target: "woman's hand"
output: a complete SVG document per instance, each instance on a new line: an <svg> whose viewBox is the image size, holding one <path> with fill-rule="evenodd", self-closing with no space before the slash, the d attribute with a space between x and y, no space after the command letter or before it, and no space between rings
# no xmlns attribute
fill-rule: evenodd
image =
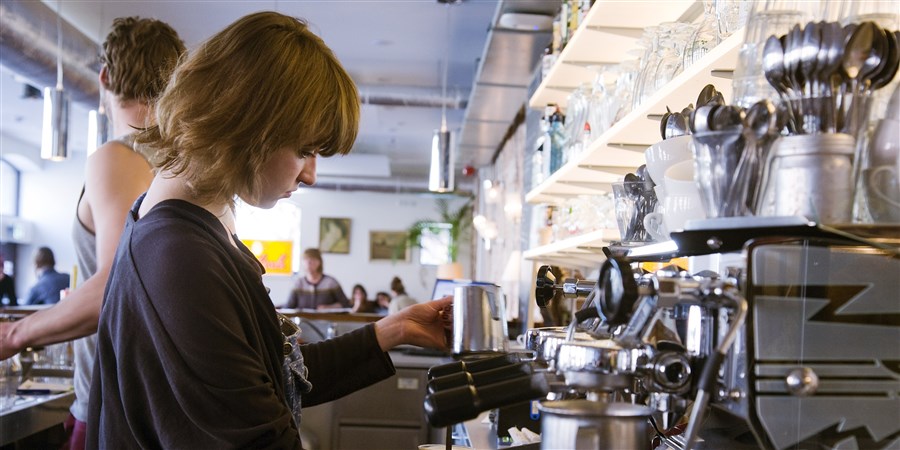
<svg viewBox="0 0 900 450"><path fill-rule="evenodd" d="M380 347L383 351L387 351L399 345L407 344L442 350L449 350L449 337L452 330L452 296L448 296L441 299L409 306L394 314L385 317L375 323L376 336Z"/></svg>

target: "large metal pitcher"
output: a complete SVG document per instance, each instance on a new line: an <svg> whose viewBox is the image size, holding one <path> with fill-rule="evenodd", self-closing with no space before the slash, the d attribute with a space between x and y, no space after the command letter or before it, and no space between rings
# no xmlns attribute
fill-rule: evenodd
<svg viewBox="0 0 900 450"><path fill-rule="evenodd" d="M453 335L452 352L457 355L463 355L477 353L499 353L508 351L508 334L505 299L501 287L494 285L470 285L468 286L458 286L454 289L453 312Z"/></svg>

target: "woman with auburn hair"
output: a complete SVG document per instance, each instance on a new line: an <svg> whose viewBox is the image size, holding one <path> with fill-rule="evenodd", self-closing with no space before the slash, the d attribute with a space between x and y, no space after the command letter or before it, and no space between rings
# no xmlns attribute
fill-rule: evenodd
<svg viewBox="0 0 900 450"><path fill-rule="evenodd" d="M299 448L299 403L313 405L338 398L391 376L395 372L387 350L404 343L446 350L450 297L409 308L337 338L313 344L297 345L288 320L280 320L261 280L263 268L234 233L233 205L236 197L254 206L269 208L302 185L316 182L316 157L348 153L358 132L359 98L352 81L328 47L300 20L269 11L245 16L208 40L182 60L156 106L157 125L138 136L138 141L157 150L158 171L147 193L131 208L111 272L98 329L97 363L90 397L88 443L91 448Z"/></svg>

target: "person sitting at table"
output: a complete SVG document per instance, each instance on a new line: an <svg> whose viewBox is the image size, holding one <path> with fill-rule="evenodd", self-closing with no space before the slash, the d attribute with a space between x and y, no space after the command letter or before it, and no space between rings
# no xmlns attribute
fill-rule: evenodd
<svg viewBox="0 0 900 450"><path fill-rule="evenodd" d="M40 247L35 251L34 258L34 265L38 280L31 288L26 299L26 304L32 305L43 304L54 304L60 301L60 291L70 287L70 275L67 273L60 273L55 270L55 256L51 249L47 247Z"/></svg>
<svg viewBox="0 0 900 450"><path fill-rule="evenodd" d="M395 276L391 282L390 287L393 297L389 305L388 314L393 314L406 307L417 304L418 302L407 295L405 288L400 278Z"/></svg>
<svg viewBox="0 0 900 450"><path fill-rule="evenodd" d="M387 314L391 300L391 296L386 292L380 291L375 294L375 302L376 304L375 313L383 315Z"/></svg>
<svg viewBox="0 0 900 450"><path fill-rule="evenodd" d="M313 309L348 308L352 306L347 298L339 283L335 278L323 273L324 267L321 252L316 248L309 248L304 251L303 258L306 269L306 274L298 280L286 304L282 308Z"/></svg>
<svg viewBox="0 0 900 450"><path fill-rule="evenodd" d="M5 273L4 266L4 258L1 252L0 255L0 303L5 296L9 306L17 306L17 298L15 292L15 282L13 277Z"/></svg>
<svg viewBox="0 0 900 450"><path fill-rule="evenodd" d="M368 300L367 292L361 284L357 284L353 286L351 297L353 306L351 312L356 313L373 313L376 309L376 302Z"/></svg>

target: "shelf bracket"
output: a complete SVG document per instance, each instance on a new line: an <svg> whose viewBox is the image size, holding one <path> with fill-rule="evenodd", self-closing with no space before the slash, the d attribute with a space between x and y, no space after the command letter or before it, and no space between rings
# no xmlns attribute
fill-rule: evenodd
<svg viewBox="0 0 900 450"><path fill-rule="evenodd" d="M651 144L622 143L608 143L607 147L615 148L643 153Z"/></svg>
<svg viewBox="0 0 900 450"><path fill-rule="evenodd" d="M576 86L546 86L545 89L556 90L560 91L571 92L579 88Z"/></svg>
<svg viewBox="0 0 900 450"><path fill-rule="evenodd" d="M586 28L593 31L629 37L636 39L640 38L644 32L643 28L621 27L588 25Z"/></svg>
<svg viewBox="0 0 900 450"><path fill-rule="evenodd" d="M712 77L726 79L733 79L734 71L733 69L713 69L709 72Z"/></svg>
<svg viewBox="0 0 900 450"><path fill-rule="evenodd" d="M611 62L605 61L562 61L563 64L571 65L586 68L592 66L600 66L609 67L617 65L618 63Z"/></svg>
<svg viewBox="0 0 900 450"><path fill-rule="evenodd" d="M587 164L583 164L578 166L579 168L601 172L610 173L620 175L624 175L635 170L636 169L629 167L617 166L597 165Z"/></svg>
<svg viewBox="0 0 900 450"><path fill-rule="evenodd" d="M609 192L611 189L611 183L607 182L600 182L578 181L563 181L561 180L556 183L563 185L577 187L591 190L595 190L603 192Z"/></svg>

